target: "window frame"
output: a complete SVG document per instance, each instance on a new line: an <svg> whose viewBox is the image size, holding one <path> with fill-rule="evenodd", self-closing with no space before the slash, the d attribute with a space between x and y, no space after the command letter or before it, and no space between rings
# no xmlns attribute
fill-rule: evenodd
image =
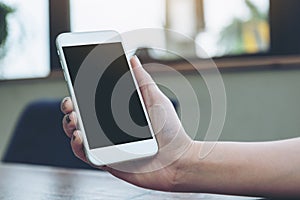
<svg viewBox="0 0 300 200"><path fill-rule="evenodd" d="M282 52L280 48L281 43L279 46L272 44L270 45L275 48L273 52L255 54L219 57L213 58L217 66L221 72L231 71L252 70L279 69L300 69L300 46L296 49L289 50L286 52ZM49 0L49 24L50 36L49 40L50 52L50 73L47 77L41 78L34 78L12 79L0 80L0 82L20 81L27 80L43 80L48 78L53 79L63 79L63 76L58 56L56 52L55 40L57 35L63 32L69 32L71 29L70 20L70 4L69 0ZM278 40L282 40L282 36L283 32L289 32L290 29L294 30L292 24L294 22L286 23L285 22L293 20L289 20L289 13L285 12L281 17L278 13L282 3L285 3L285 7L295 8L292 4L292 0L288 5L286 1L282 2L282 0L270 0L270 15L271 37L278 41ZM184 64L183 60L175 60L165 61L142 57L141 60L153 61L166 64L179 71L188 72L192 72L196 69L188 65ZM205 70L205 59L191 58L197 63L197 66L202 66L200 70ZM152 72L167 72L168 70L152 68L154 69L147 69ZM300 26L294 34L294 36L300 33ZM297 12L290 14L294 16ZM297 53L293 52L292 50L297 51Z"/></svg>

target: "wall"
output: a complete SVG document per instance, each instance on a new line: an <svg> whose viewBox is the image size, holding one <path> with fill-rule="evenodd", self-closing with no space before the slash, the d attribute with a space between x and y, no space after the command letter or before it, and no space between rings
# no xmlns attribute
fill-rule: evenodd
<svg viewBox="0 0 300 200"><path fill-rule="evenodd" d="M242 141L259 141L280 139L300 136L300 108L299 104L300 100L300 70L284 70L278 71L228 72L223 74L227 95L227 115L225 125L220 140ZM61 98L68 94L64 81L59 79L46 79L41 81L37 80L31 81L4 82L0 83L0 156L2 155L13 130L18 117L26 104L36 99L45 98ZM196 139L201 139L205 134L210 118L210 106L209 95L206 87L202 79L195 75L190 74L186 76L191 83L198 97L201 114L200 127ZM155 77L158 82L164 81L167 85L171 83L175 83L176 87L181 91L184 98L180 105L187 104L193 109L196 105L190 104L191 98L186 94L186 89L177 78L166 74L156 74ZM186 120L185 127L188 133L190 128L195 119L191 116Z"/></svg>
<svg viewBox="0 0 300 200"><path fill-rule="evenodd" d="M227 114L224 128L220 140L249 141L257 141L274 140L300 136L300 90L300 70L279 70L277 71L263 71L241 72L223 73L222 75L225 85L227 97ZM197 139L204 137L210 120L210 101L208 93L204 83L198 76L190 75L188 78L195 90L199 100L200 114L200 129L198 132ZM187 132L195 120L191 117L185 125ZM175 81L173 77L164 76L159 78L164 78L165 82L170 82ZM190 102L190 98L187 94L183 103L195 107ZM185 93L186 88L179 86L179 89Z"/></svg>

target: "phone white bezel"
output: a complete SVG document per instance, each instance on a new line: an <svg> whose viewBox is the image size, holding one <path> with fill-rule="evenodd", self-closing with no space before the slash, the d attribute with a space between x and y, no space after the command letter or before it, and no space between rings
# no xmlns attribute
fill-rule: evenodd
<svg viewBox="0 0 300 200"><path fill-rule="evenodd" d="M131 67L128 57L125 53L132 77L139 96L140 101L149 126L150 131L152 135L152 139L149 139L141 141L128 143L93 149L89 149L89 146L82 120L79 110L78 105L72 84L64 54L63 47L77 46L95 44L102 44L118 42L122 42L122 38L118 32L108 30L110 31L87 32L75 33L63 33L58 36L56 40L57 51L59 55L60 60L63 71L68 87L78 119L78 127L82 132L84 148L86 155L91 164L97 166L101 166L132 160L148 157L155 155L158 151L158 146L146 108L137 82Z"/></svg>

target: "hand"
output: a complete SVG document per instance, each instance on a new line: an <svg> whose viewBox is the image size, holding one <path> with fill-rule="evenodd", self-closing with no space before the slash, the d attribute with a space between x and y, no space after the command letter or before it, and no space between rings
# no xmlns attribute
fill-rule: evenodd
<svg viewBox="0 0 300 200"><path fill-rule="evenodd" d="M159 152L154 156L150 158L135 161L131 161L116 165L107 166L100 168L109 172L115 176L128 182L141 187L158 190L167 191L172 191L179 175L178 170L188 164L194 142L185 132L173 106L169 99L161 92L148 73L143 68L137 57L133 57L130 61L136 78L140 88L142 95L144 101L159 145ZM80 131L76 129L76 115L74 111L71 99L68 97L63 100L61 108L64 113L66 114L63 120L63 128L68 137L72 138L71 143L72 148L75 155L82 160L88 163L88 161L83 150L82 136Z"/></svg>

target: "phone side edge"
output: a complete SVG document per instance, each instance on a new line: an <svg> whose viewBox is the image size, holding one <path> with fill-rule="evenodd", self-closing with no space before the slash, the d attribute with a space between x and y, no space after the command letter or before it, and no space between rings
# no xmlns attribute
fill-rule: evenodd
<svg viewBox="0 0 300 200"><path fill-rule="evenodd" d="M102 166L105 164L101 162L100 162L96 159L94 157L90 152L88 148L88 144L86 136L81 117L79 110L78 105L73 86L71 82L70 76L67 64L66 65L66 60L64 56L63 47L61 40L66 36L71 35L68 33L61 33L56 39L56 46L61 65L65 78L65 79L69 93L73 102L74 109L77 115L78 119L78 125L83 137L83 149L87 159L90 164L96 167Z"/></svg>

